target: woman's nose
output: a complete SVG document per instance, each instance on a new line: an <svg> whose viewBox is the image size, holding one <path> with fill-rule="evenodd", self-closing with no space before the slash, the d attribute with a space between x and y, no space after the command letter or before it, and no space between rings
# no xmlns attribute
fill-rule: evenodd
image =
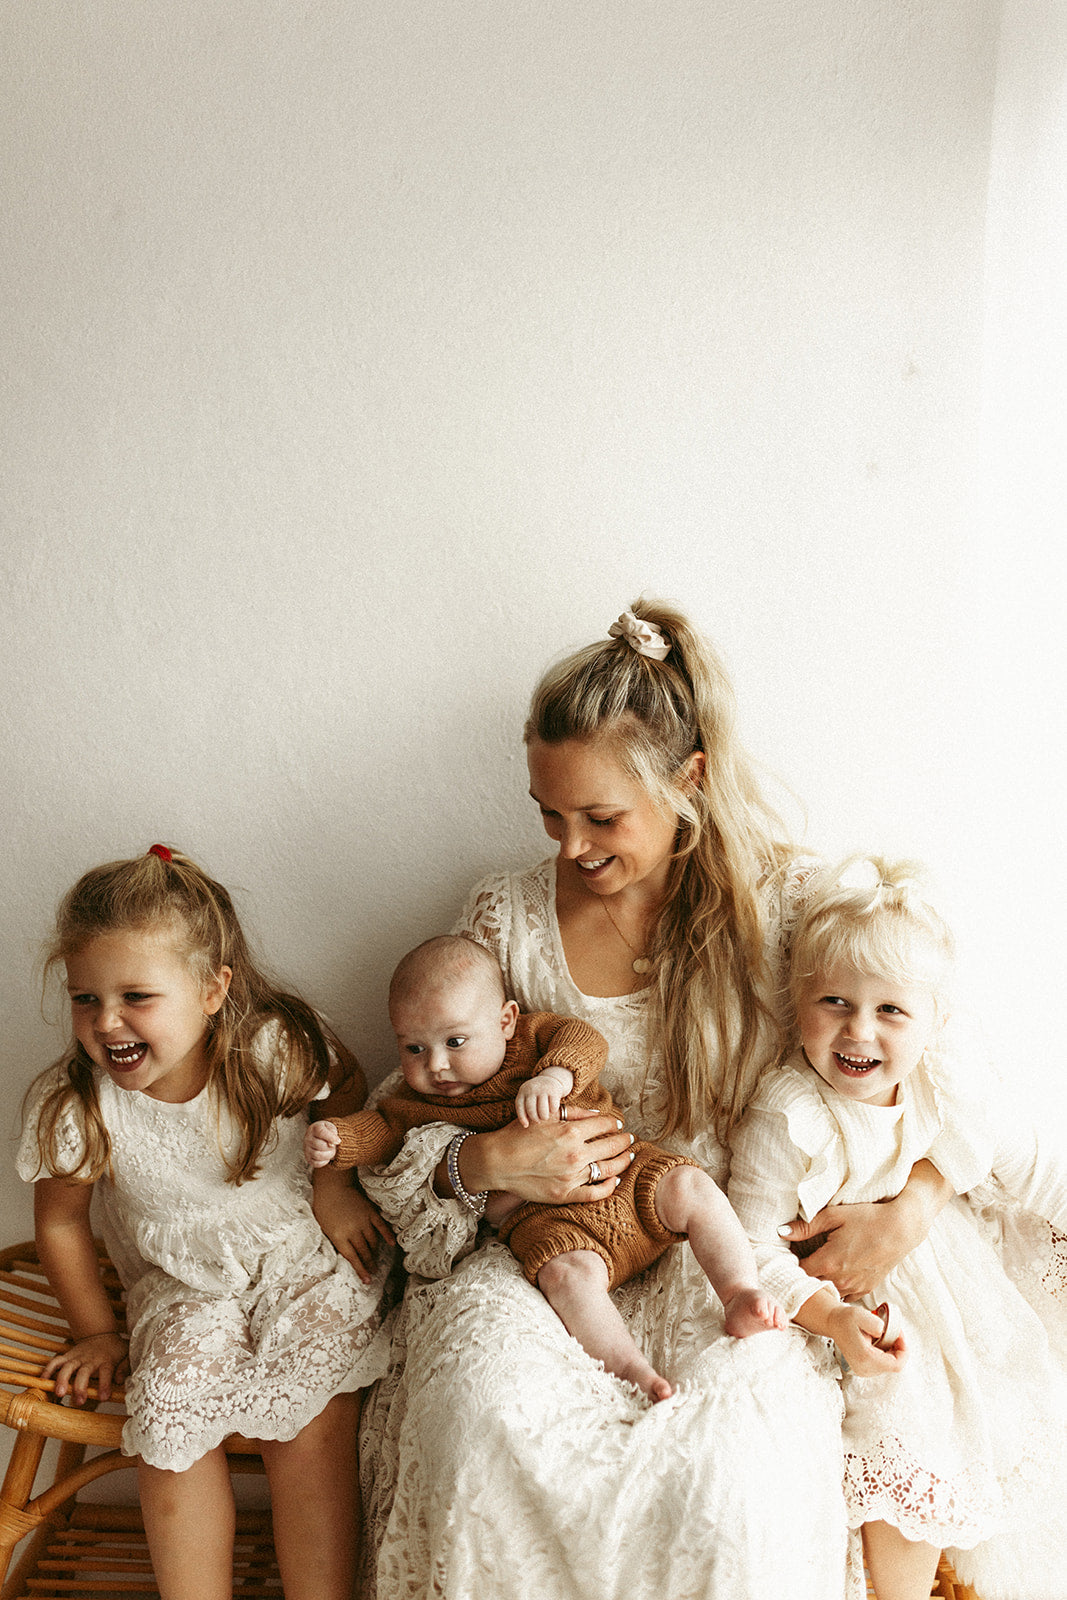
<svg viewBox="0 0 1067 1600"><path fill-rule="evenodd" d="M582 855L586 847L586 842L583 832L577 824L562 824L559 833L560 854L567 859L575 859Z"/></svg>

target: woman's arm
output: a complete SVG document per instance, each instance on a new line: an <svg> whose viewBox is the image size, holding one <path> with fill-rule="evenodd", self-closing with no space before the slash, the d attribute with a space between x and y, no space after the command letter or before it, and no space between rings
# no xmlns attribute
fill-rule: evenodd
<svg viewBox="0 0 1067 1600"><path fill-rule="evenodd" d="M631 1163L633 1138L618 1118L569 1106L567 1122L536 1123L524 1129L517 1120L497 1131L466 1137L458 1150L460 1180L469 1193L506 1191L524 1199L550 1203L585 1203L607 1198L617 1186L617 1180ZM443 1160L434 1172L434 1192L447 1199L454 1195ZM602 1182L589 1184L590 1166L595 1161L600 1167Z"/></svg>
<svg viewBox="0 0 1067 1600"><path fill-rule="evenodd" d="M952 1197L953 1187L929 1160L917 1161L903 1190L893 1200L827 1206L806 1223L798 1219L789 1226L787 1237L790 1242L804 1242L824 1233L827 1241L802 1261L803 1270L812 1276L833 1282L843 1298L869 1294L884 1277L926 1237L935 1218Z"/></svg>
<svg viewBox="0 0 1067 1600"><path fill-rule="evenodd" d="M94 1376L101 1400L110 1399L112 1380L118 1380L128 1365L128 1345L120 1331L101 1279L97 1254L90 1227L90 1204L94 1185L57 1178L38 1179L34 1192L35 1232L39 1258L76 1341L70 1349L52 1358L42 1376L55 1378L55 1394L60 1398L70 1391L77 1406L85 1403Z"/></svg>

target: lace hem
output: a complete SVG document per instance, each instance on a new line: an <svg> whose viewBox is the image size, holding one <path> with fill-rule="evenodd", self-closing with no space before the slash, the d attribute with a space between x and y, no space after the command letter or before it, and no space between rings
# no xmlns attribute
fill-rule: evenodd
<svg viewBox="0 0 1067 1600"><path fill-rule="evenodd" d="M478 1220L460 1201L440 1197L433 1191L433 1175L457 1129L436 1122L410 1131L399 1154L388 1167L360 1168L360 1182L370 1201L377 1205L395 1233L409 1271L427 1279L445 1278L456 1262L472 1252L477 1242Z"/></svg>

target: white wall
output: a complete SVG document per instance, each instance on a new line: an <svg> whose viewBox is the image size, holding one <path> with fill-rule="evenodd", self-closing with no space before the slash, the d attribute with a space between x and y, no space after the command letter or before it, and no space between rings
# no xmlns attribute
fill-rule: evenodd
<svg viewBox="0 0 1067 1600"><path fill-rule="evenodd" d="M382 986L398 953L447 921L476 875L544 848L526 792L519 729L531 682L547 659L600 633L640 590L685 601L733 664L751 745L809 804L811 841L832 851L866 843L929 856L956 893L977 875L993 886L969 907L981 919L1014 902L1049 921L1042 893L997 874L999 831L1019 795L997 753L1017 748L1016 700L979 697L973 608L999 613L1000 570L981 542L975 506L984 316L984 234L999 6L979 0L649 0L227 1L39 0L3 13L8 169L2 266L12 378L4 392L3 682L5 892L0 902L6 1126L13 1129L22 1087L59 1045L37 1013L32 961L58 895L86 865L163 839L182 845L238 892L252 930L279 971L326 1008L376 1076L388 1062ZM2 1189L11 1234L29 1231L29 1198L9 1174ZM994 797L981 780L994 765L1006 786Z"/></svg>

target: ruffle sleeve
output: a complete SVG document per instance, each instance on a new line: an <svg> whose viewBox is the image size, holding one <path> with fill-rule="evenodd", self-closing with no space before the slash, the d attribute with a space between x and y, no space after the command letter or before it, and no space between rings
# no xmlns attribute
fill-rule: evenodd
<svg viewBox="0 0 1067 1600"><path fill-rule="evenodd" d="M807 1219L815 1215L839 1191L845 1175L843 1151L836 1127L825 1106L797 1077L786 1069L768 1074L735 1135L731 1154L729 1198L753 1244L762 1284L779 1299L790 1318L818 1289L834 1285L808 1275L776 1230L799 1214Z"/></svg>
<svg viewBox="0 0 1067 1600"><path fill-rule="evenodd" d="M44 1103L50 1092L66 1079L66 1069L60 1065L43 1074L31 1088L16 1160L16 1169L20 1178L30 1183L53 1175L42 1161L38 1141L38 1126ZM56 1124L51 1154L57 1169L73 1177L77 1175L85 1157L86 1145L80 1100L72 1094Z"/></svg>

